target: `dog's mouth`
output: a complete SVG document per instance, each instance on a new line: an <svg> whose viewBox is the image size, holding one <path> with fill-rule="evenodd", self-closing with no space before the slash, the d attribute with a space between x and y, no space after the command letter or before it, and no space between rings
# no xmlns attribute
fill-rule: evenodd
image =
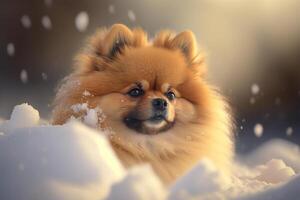
<svg viewBox="0 0 300 200"><path fill-rule="evenodd" d="M168 121L165 116L161 115L155 115L145 120L139 119L133 116L129 116L125 117L123 121L127 127L134 130L139 133L145 134L152 135L164 132L170 129L174 125L174 121Z"/></svg>

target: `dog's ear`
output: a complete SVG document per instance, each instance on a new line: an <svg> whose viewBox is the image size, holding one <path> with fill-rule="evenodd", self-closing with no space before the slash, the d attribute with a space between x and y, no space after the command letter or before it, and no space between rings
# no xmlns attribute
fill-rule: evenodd
<svg viewBox="0 0 300 200"><path fill-rule="evenodd" d="M85 73L93 71L101 71L105 69L106 63L108 63L113 59L119 54L123 52L121 51L127 46L131 46L133 43L133 32L129 28L124 25L120 24L115 24L109 29L101 29L96 32L93 36L89 38L86 48L79 54L75 58L75 68L77 72L81 73Z"/></svg>
<svg viewBox="0 0 300 200"><path fill-rule="evenodd" d="M192 31L184 31L175 36L170 42L169 47L172 49L180 49L180 50L187 59L189 61L193 60L197 55L197 43L194 35Z"/></svg>
<svg viewBox="0 0 300 200"><path fill-rule="evenodd" d="M192 31L186 31L182 32L177 35L174 34L174 32L165 30L158 33L153 42L153 45L156 46L164 48L172 49L177 50L177 49L181 51L182 53L186 58L188 62L191 62L197 55L197 43L194 35Z"/></svg>
<svg viewBox="0 0 300 200"><path fill-rule="evenodd" d="M97 52L102 56L105 56L111 59L113 59L117 54L121 53L123 49L127 46L128 46L132 45L133 41L133 34L131 30L126 26L121 24L116 24L111 27L111 28L107 34L102 42L102 45L101 52Z"/></svg>

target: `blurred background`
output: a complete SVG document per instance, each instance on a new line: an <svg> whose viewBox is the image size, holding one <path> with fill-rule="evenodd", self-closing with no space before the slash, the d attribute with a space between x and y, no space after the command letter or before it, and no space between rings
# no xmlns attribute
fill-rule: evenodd
<svg viewBox="0 0 300 200"><path fill-rule="evenodd" d="M179 31L190 29L195 32L200 48L206 51L209 68L208 78L210 82L218 86L228 98L233 108L235 114L237 127L236 131L237 151L243 153L272 138L282 138L300 144L300 0L254 0L250 1L242 0L193 0L189 1L171 0L160 1L156 0L89 0L83 1L61 0L0 0L0 117L5 119L9 117L14 105L27 102L39 110L42 117L49 120L51 113L51 104L56 86L61 79L71 71L74 55L79 51L87 37L93 33L97 27L109 26L115 23L123 23L130 27L139 26L144 28L152 38L158 30L167 28Z"/></svg>

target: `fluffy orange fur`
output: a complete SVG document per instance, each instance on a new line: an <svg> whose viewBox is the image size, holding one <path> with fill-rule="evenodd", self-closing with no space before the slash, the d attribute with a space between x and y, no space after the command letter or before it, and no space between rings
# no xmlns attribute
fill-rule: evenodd
<svg viewBox="0 0 300 200"><path fill-rule="evenodd" d="M205 73L206 69L204 57L199 54L194 34L190 31L185 31L177 35L170 31L162 31L157 34L153 41L149 41L145 32L141 29L130 29L123 25L117 24L108 29L101 29L90 38L85 49L77 56L74 72L65 78L58 92L54 103L53 118L53 124L63 124L72 116L77 118L85 113L76 113L71 109L72 105L80 103L87 103L90 108L100 107L106 118L99 120L99 129L110 130L105 132L109 137L111 144L119 158L126 167L142 163L150 163L155 171L166 184L172 183L176 178L181 176L202 158L208 158L225 174L230 173L230 163L232 162L233 150L232 122L230 109L221 94L212 86L205 81ZM151 114L150 101L157 97L165 99L169 105L168 110L170 118L175 123L172 127L164 131L153 134L141 134L127 127L123 122L124 117L133 110L137 111L142 117L147 118ZM128 96L127 92L136 83L142 84L145 93L142 97L134 98ZM164 96L168 88L172 88L177 98L173 101L169 100ZM91 95L83 95L84 91L88 91Z"/></svg>

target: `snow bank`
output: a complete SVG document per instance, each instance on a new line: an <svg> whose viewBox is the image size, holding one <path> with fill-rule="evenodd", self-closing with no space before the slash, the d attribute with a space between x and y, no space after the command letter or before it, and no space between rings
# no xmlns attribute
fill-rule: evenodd
<svg viewBox="0 0 300 200"><path fill-rule="evenodd" d="M1 125L0 130L5 126L5 130L4 135L0 137L0 171L1 175L0 184L0 199L73 199L102 199L109 193L110 187L113 183L120 180L125 174L124 168L116 157L105 137L93 130L79 123L74 121L62 126L37 126L38 118L38 112L30 106L23 104L15 107L10 120Z"/></svg>
<svg viewBox="0 0 300 200"><path fill-rule="evenodd" d="M252 152L251 151L250 155L244 158L239 158L242 162L252 167L258 165L265 163L271 159L273 158L275 159L279 159L285 162L288 166L292 167L295 172L298 173L300 172L300 151L299 146L291 142L280 139L274 139L272 140L267 142Z"/></svg>
<svg viewBox="0 0 300 200"><path fill-rule="evenodd" d="M0 122L0 199L16 199L20 200L41 199L99 199L116 200L127 199L136 200L141 199L146 200L150 199L167 200L194 199L222 199L249 200L272 199L276 200L285 199L297 199L300 194L299 188L300 184L300 161L299 146L283 140L274 140L266 143L248 155L238 158L233 167L234 176L230 177L225 177L217 171L213 164L207 159L202 160L168 189L164 187L149 165L138 166L125 170L113 151L104 135L101 131L92 129L73 119L65 125L53 126L41 123L38 111L26 103L15 107L9 120ZM87 111L87 118L82 121L91 126L96 123L95 118L100 115L101 110L90 110L84 105L77 105L72 109L80 111Z"/></svg>

